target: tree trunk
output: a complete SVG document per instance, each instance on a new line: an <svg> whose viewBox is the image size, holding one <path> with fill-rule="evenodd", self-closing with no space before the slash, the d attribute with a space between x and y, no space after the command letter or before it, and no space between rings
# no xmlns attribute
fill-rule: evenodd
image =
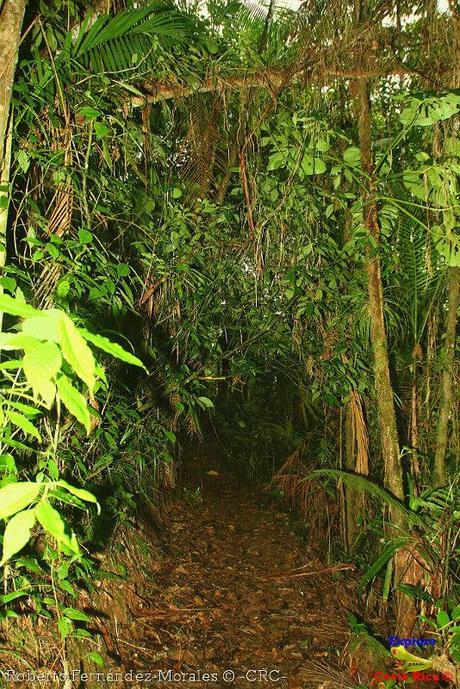
<svg viewBox="0 0 460 689"><path fill-rule="evenodd" d="M4 267L6 259L6 248L9 195L9 187L12 134L12 121L10 108L14 75L17 61L21 28L27 0L4 0L0 13L0 163L0 269ZM2 323L2 316L0 312L0 331Z"/></svg>
<svg viewBox="0 0 460 689"><path fill-rule="evenodd" d="M358 79L358 97L360 110L358 127L363 179L362 199L363 203L363 222L374 245L367 248L366 269L368 276L368 295L371 339L374 357L374 371L377 409L382 443L385 485L393 495L404 500L404 490L402 464L400 460L399 443L393 392L391 381L384 316L384 304L380 257L378 251L380 240L380 231L376 193L376 180L372 149L369 91L366 79ZM410 636L417 617L414 600L401 591L396 591L396 632L402 636ZM403 549L394 554L394 580L396 585L400 583L414 583L416 575L416 561L410 551ZM391 534L396 536L405 525L403 516L397 508L389 507L389 514L391 525Z"/></svg>
<svg viewBox="0 0 460 689"><path fill-rule="evenodd" d="M344 489L346 524L346 546L348 555L352 552L358 530L357 516L358 493L354 488L345 485ZM355 443L351 405L348 403L345 410L345 467L347 471L354 472L356 468L355 453Z"/></svg>
<svg viewBox="0 0 460 689"><path fill-rule="evenodd" d="M350 399L346 406L345 419L345 468L349 471L367 477L369 473L368 448L368 438L367 427L361 397L354 389L350 395ZM348 553L352 552L359 529L358 525L360 517L365 513L365 497L362 491L357 490L349 486L345 486L345 502L346 524L346 544Z"/></svg>
<svg viewBox="0 0 460 689"><path fill-rule="evenodd" d="M441 394L437 429L433 479L434 485L438 486L447 483L446 455L448 444L448 432L449 420L453 405L453 381L455 365L455 354L457 319L459 304L460 268L451 265L448 269L448 303L446 321L445 348L444 347L445 356L443 366L441 384ZM458 56L453 65L450 87L455 89L460 87L460 6L452 0L449 4L451 11L453 54ZM453 123L451 137L457 137L460 124L460 117L456 116ZM454 229L458 221L452 210L453 217L451 221Z"/></svg>
<svg viewBox="0 0 460 689"><path fill-rule="evenodd" d="M449 437L448 431L449 419L453 405L453 383L455 363L455 353L457 318L459 303L460 281L460 268L451 266L448 270L448 304L446 321L445 350L441 383L441 395L437 431L433 481L436 486L443 485L447 482L446 455Z"/></svg>
<svg viewBox="0 0 460 689"><path fill-rule="evenodd" d="M385 485L397 498L404 499L402 468L399 453L399 444L392 386L391 384L384 316L383 290L380 258L378 254L368 248L366 262L366 269L368 276L368 290L371 338L374 356L374 369L378 415L381 432L384 463ZM360 112L359 119L359 138L364 187L363 192L363 222L374 242L378 245L380 241L380 229L378 221L378 210L376 198L376 183L371 143L370 107L367 80L359 79L358 86ZM399 522L400 516L394 510L393 521Z"/></svg>

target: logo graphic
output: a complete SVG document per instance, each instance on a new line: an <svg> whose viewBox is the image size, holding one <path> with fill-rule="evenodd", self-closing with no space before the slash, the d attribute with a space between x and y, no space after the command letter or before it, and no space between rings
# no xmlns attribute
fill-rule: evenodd
<svg viewBox="0 0 460 689"><path fill-rule="evenodd" d="M402 645L405 648L413 646L423 647L424 646L434 646L437 640L433 639L420 637L410 638L404 638L402 639L396 636L388 636L388 643L390 648Z"/></svg>

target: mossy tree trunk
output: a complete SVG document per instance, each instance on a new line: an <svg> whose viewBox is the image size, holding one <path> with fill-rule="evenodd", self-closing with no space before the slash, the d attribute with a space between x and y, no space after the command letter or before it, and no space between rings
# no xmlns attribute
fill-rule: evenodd
<svg viewBox="0 0 460 689"><path fill-rule="evenodd" d="M387 340L384 317L384 300L379 251L380 239L380 230L377 200L377 184L372 149L371 126L371 114L368 83L366 79L359 79L357 85L358 93L359 115L358 128L363 180L362 185L363 223L369 234L369 243L366 255L366 268L368 279L368 300L370 320L370 329L373 352L377 410L381 437L384 468L384 479L386 488L399 499L404 500L404 486L393 391L391 382ZM396 623L397 633L403 636L411 635L417 616L413 599L400 591L396 591L397 618ZM397 552L394 559L394 583L413 583L412 579L416 562L411 553L404 549ZM406 525L401 511L394 507L389 507L389 513L392 535L397 536Z"/></svg>
<svg viewBox="0 0 460 689"><path fill-rule="evenodd" d="M451 266L448 270L448 297L443 364L441 383L441 394L437 430L433 482L435 486L444 485L447 481L446 455L449 439L449 420L454 403L454 385L455 353L457 322L457 316L459 305L460 283L460 268Z"/></svg>
<svg viewBox="0 0 460 689"><path fill-rule="evenodd" d="M444 352L440 396L440 401L436 440L433 479L433 483L438 486L447 483L448 475L446 464L446 456L449 440L449 421L454 404L454 391L455 355L458 312L460 302L460 268L452 265L448 269L448 299L445 330ZM455 89L460 88L460 5L455 0L451 0L449 4L451 13L453 52L457 57L453 64L450 86ZM457 138L460 125L460 117L456 116L453 122L451 136ZM458 215L453 211L449 222L455 233L455 227L458 222Z"/></svg>
<svg viewBox="0 0 460 689"><path fill-rule="evenodd" d="M9 190L12 132L11 102L13 82L20 42L21 29L27 0L4 0L0 10L0 269L4 267L6 259L7 221L8 223ZM0 330L2 323L2 316L0 312Z"/></svg>
<svg viewBox="0 0 460 689"><path fill-rule="evenodd" d="M384 308L383 287L381 275L381 265L378 249L380 242L380 229L378 219L378 209L376 197L376 182L372 151L369 94L367 80L361 78L358 82L358 92L360 112L358 129L363 179L362 197L363 207L363 223L368 232L372 243L367 250L366 265L368 280L368 296L371 338L374 358L374 370L378 415L381 434L386 487L398 498L404 499L402 464L400 460L399 443L392 385L391 383L387 341L384 318ZM395 512L393 521L398 522L400 512Z"/></svg>

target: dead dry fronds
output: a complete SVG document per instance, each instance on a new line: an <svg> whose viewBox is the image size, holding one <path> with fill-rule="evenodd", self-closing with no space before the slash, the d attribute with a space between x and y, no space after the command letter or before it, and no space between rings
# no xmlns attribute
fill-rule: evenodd
<svg viewBox="0 0 460 689"><path fill-rule="evenodd" d="M74 190L72 185L68 180L58 183L46 213L49 218L45 231L46 238L53 236L62 237L69 233L71 228L74 208ZM52 295L61 274L61 266L52 263L42 269L35 294L35 298L40 308L50 308L53 302ZM53 152L64 151L64 165L69 169L72 163L72 135L70 125L60 129L54 128L49 121L51 145ZM68 121L68 113L65 117Z"/></svg>
<svg viewBox="0 0 460 689"><path fill-rule="evenodd" d="M309 526L309 539L313 543L325 538L329 539L332 529L337 526L338 518L338 503L329 496L326 491L317 481L309 480L305 478L313 468L303 459L307 445L303 444L292 453L273 477L274 483L280 488L286 501L292 508L300 513L303 519Z"/></svg>
<svg viewBox="0 0 460 689"><path fill-rule="evenodd" d="M302 678L304 689L354 689L356 686L356 682L348 673L345 669L328 663L310 660L306 662L302 669Z"/></svg>
<svg viewBox="0 0 460 689"><path fill-rule="evenodd" d="M362 401L360 396L354 389L351 394L349 404L351 420L351 432L352 436L351 440L352 444L355 449L355 473L367 476L369 473L368 448L368 437L367 428Z"/></svg>

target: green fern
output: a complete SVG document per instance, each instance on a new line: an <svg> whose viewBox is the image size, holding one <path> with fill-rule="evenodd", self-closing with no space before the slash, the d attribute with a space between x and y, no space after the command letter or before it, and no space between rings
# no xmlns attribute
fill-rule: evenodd
<svg viewBox="0 0 460 689"><path fill-rule="evenodd" d="M459 509L460 497L457 484L452 486L448 486L428 489L422 492L419 496L414 498L411 508L414 510L424 509L432 513L436 513L440 516L448 510L450 511Z"/></svg>
<svg viewBox="0 0 460 689"><path fill-rule="evenodd" d="M401 220L399 231L399 240L401 264L402 268L400 286L401 296L404 296L405 306L411 317L411 324L414 342L420 341L434 301L438 295L441 283L442 273L437 265L428 228L424 228L421 224L413 220L405 218ZM429 251L432 255L432 259L435 263L431 274L427 267L426 256Z"/></svg>

